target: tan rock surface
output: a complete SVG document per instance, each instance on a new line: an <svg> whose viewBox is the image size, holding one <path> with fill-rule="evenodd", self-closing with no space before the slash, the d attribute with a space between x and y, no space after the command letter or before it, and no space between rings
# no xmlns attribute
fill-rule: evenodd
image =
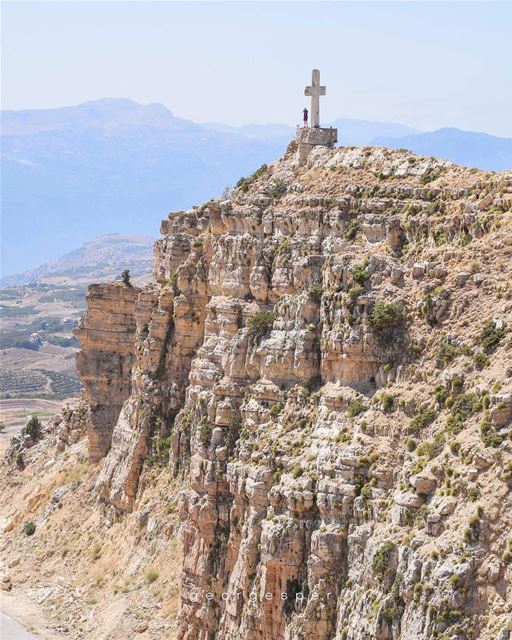
<svg viewBox="0 0 512 640"><path fill-rule="evenodd" d="M83 347L79 363L91 404L90 449L93 459L105 455L92 479L110 517L121 523L139 517L149 470L155 459L169 460L169 476L185 483L179 505L183 558L178 636L182 640L347 640L508 639L512 604L511 498L512 456L508 399L512 388L512 173L487 174L443 161L380 148L314 148L303 167L296 166L293 152L241 183L228 199L170 215L155 246L155 284L129 295L114 284L90 291L90 306L79 333Z"/></svg>

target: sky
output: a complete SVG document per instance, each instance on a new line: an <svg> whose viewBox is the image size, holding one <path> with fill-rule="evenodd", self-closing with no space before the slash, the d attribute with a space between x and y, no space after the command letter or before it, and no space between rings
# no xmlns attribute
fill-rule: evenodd
<svg viewBox="0 0 512 640"><path fill-rule="evenodd" d="M280 122L295 125L306 102L303 93L313 67L319 68L328 93L320 102L323 122L341 117L398 122L426 130L449 126L512 137L512 2L503 2L169 2L116 2L2 2L2 109L53 108L105 97L127 97L142 103L159 102L171 109L175 115L196 121L235 124Z"/></svg>

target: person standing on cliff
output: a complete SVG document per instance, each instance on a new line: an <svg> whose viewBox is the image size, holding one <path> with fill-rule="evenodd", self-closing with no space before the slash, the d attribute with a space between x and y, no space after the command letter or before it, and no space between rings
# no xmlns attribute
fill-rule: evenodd
<svg viewBox="0 0 512 640"><path fill-rule="evenodd" d="M308 110L309 109L305 108L303 110L303 119L304 127L307 127L308 125Z"/></svg>

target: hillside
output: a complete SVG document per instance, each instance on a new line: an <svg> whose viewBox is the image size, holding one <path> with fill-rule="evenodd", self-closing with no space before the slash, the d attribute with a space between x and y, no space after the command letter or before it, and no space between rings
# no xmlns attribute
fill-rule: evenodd
<svg viewBox="0 0 512 640"><path fill-rule="evenodd" d="M89 286L86 311L76 332L81 346L76 362L86 394L80 404L49 421L42 433L16 443L0 476L3 533L0 547L9 607L39 607L41 629L85 639L176 638L180 640L435 640L510 640L512 604L512 332L512 172L492 174L400 150L370 147L332 149L316 147L300 168L293 141L284 156L241 181L231 195L166 217L155 246L154 283L142 288L109 282Z"/></svg>
<svg viewBox="0 0 512 640"><path fill-rule="evenodd" d="M77 246L95 236L120 232L132 234L157 235L160 218L171 208L189 207L195 202L220 194L225 187L283 151L284 146L278 142L259 140L208 130L195 123L176 117L162 105L140 105L129 100L106 99L67 108L44 111L2 112L2 128L3 273L7 275L33 268L38 264L62 253L63 247Z"/></svg>
<svg viewBox="0 0 512 640"><path fill-rule="evenodd" d="M373 144L394 148L406 148L421 155L429 155L448 159L459 164L491 171L502 171L512 168L512 138L501 138L482 133L464 131L454 128L444 128L435 131L402 136L378 136L374 138Z"/></svg>
<svg viewBox="0 0 512 640"><path fill-rule="evenodd" d="M124 269L128 269L133 276L139 276L151 272L153 239L148 236L131 236L127 234L110 234L97 237L78 248L38 267L20 274L4 277L1 282L2 287L22 286L32 284L77 285L105 279L116 279Z"/></svg>

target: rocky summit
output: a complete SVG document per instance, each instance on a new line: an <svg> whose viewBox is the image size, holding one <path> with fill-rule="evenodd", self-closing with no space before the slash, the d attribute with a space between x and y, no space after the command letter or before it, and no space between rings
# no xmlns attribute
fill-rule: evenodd
<svg viewBox="0 0 512 640"><path fill-rule="evenodd" d="M512 633L512 172L487 173L405 151L373 147L339 148L313 147L305 161L292 141L284 157L242 179L227 198L168 215L155 246L154 282L143 288L117 282L91 285L77 335L82 346L76 362L86 392L79 406L49 421L40 440L17 443L15 461L2 468L2 493L17 507L5 517L1 559L20 558L3 583L10 592L29 595L43 582L56 585L46 613L59 612L61 625L72 638L178 638L182 640L510 640ZM51 564L50 548L72 532L76 535L63 563ZM96 540L100 550L87 561L102 567L100 579L77 572ZM29 572L26 557L42 569Z"/></svg>

